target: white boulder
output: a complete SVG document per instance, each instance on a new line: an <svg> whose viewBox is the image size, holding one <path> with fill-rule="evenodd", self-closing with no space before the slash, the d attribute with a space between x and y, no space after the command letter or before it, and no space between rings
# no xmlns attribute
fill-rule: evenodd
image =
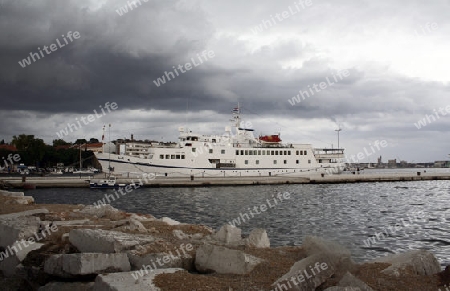
<svg viewBox="0 0 450 291"><path fill-rule="evenodd" d="M198 248L196 254L195 265L197 270L202 273L216 272L222 274L249 274L258 264L262 262L262 259L253 256L245 253L242 251L229 249L221 246L209 245L203 245Z"/></svg>
<svg viewBox="0 0 450 291"><path fill-rule="evenodd" d="M69 241L82 252L103 253L116 253L132 249L139 245L147 244L155 240L151 235L143 235L129 234L121 232L96 229L72 229L69 234Z"/></svg>
<svg viewBox="0 0 450 291"><path fill-rule="evenodd" d="M46 260L44 266L44 271L48 274L65 278L70 278L74 276L114 272L125 272L131 270L127 254L123 253L112 254L94 253L76 253L74 254L59 254L53 255Z"/></svg>
<svg viewBox="0 0 450 291"><path fill-rule="evenodd" d="M232 243L238 242L242 240L241 233L241 229L238 228L234 226L227 224L220 228L218 232L213 235L212 238L216 240L227 244Z"/></svg>
<svg viewBox="0 0 450 291"><path fill-rule="evenodd" d="M315 254L297 262L291 267L290 271L277 280L272 286L278 290L294 291L305 291L314 290L332 276L336 270L333 263L327 254Z"/></svg>
<svg viewBox="0 0 450 291"><path fill-rule="evenodd" d="M2 271L5 276L11 276L15 275L16 271L16 267L25 259L29 252L40 248L45 244L39 243L31 243L27 241L19 241L11 246L6 247L4 251L0 253L0 271Z"/></svg>
<svg viewBox="0 0 450 291"><path fill-rule="evenodd" d="M353 275L350 273L348 271L340 281L338 285L338 286L346 288L352 288L357 289L363 291L374 291L373 289L364 282Z"/></svg>
<svg viewBox="0 0 450 291"><path fill-rule="evenodd" d="M161 291L153 282L156 276L160 274L169 274L181 271L186 272L182 269L172 268L174 269L159 269L147 272L142 270L138 271L117 273L103 274L97 276L95 281L94 288L95 291Z"/></svg>
<svg viewBox="0 0 450 291"><path fill-rule="evenodd" d="M22 239L27 239L31 237L37 233L39 228L40 220L38 217L30 216L23 216L19 215L14 217L10 215L2 215L0 218L0 246L5 248L13 245L18 241Z"/></svg>
<svg viewBox="0 0 450 291"><path fill-rule="evenodd" d="M391 266L383 270L382 273L395 276L397 277L401 275L401 272L408 268L412 270L419 275L433 275L442 271L439 263L435 256L431 253L427 251L423 250L413 250L405 253L390 255L374 260L373 262L387 263L391 264Z"/></svg>
<svg viewBox="0 0 450 291"><path fill-rule="evenodd" d="M108 204L100 204L102 205L92 206L94 205L89 205L80 210L77 214L78 215L90 216L100 218L107 218L113 220L117 220L123 218L123 212L119 210Z"/></svg>
<svg viewBox="0 0 450 291"><path fill-rule="evenodd" d="M161 218L161 221L166 223L167 224L171 226L180 225L180 222L179 222L168 217L165 217Z"/></svg>
<svg viewBox="0 0 450 291"><path fill-rule="evenodd" d="M258 248L270 248L270 241L268 237L267 233L265 229L253 229L246 240L246 245Z"/></svg>

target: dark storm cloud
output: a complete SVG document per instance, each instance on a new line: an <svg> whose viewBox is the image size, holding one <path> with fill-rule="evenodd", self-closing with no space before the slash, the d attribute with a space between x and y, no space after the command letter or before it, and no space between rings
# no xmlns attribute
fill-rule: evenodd
<svg viewBox="0 0 450 291"><path fill-rule="evenodd" d="M145 1L121 16L115 11L132 1L43 0L25 1L8 0L0 2L0 82L1 114L6 126L0 132L0 138L10 139L13 134L28 133L43 137L48 142L55 138L55 133L76 118L88 114L108 102L117 102L120 110L71 135L68 139L99 134L104 122L113 122L115 134L123 137L132 132L142 135L167 136L168 127L175 132L189 114L189 121L193 126L206 131L222 129L230 109L240 102L247 117L267 130L274 130L283 124L288 138L294 139L301 134L327 140L334 137L334 128L341 124L347 137L357 144L373 137L401 138L399 146L409 144L425 145L432 132L448 132L449 118L444 118L419 130L413 124L437 108L448 105L447 44L450 31L447 18L449 1L424 2L420 1L324 1L312 0L312 5L255 34L253 28L294 5L294 1L286 0L274 2L255 1ZM78 31L81 37L24 68L17 63L70 32ZM172 66L185 65L204 51L214 51L214 57L158 87L153 81L174 70ZM331 78L342 70L348 70L349 76L292 106L289 101L299 93ZM434 22L438 29L422 32ZM443 142L440 153L445 152ZM281 119L278 124L271 121Z"/></svg>

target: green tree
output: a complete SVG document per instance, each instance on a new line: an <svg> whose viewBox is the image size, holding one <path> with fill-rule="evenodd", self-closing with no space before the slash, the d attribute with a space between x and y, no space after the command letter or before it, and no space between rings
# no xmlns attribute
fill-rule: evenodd
<svg viewBox="0 0 450 291"><path fill-rule="evenodd" d="M87 142L87 140L85 139L77 139L74 144L78 144L76 145L81 144L86 144Z"/></svg>
<svg viewBox="0 0 450 291"><path fill-rule="evenodd" d="M71 144L67 142L62 139L57 139L53 140L53 147L60 146L68 145Z"/></svg>
<svg viewBox="0 0 450 291"><path fill-rule="evenodd" d="M22 134L18 136L15 136L14 134L13 138L12 143L19 151L23 151L27 150L34 140L34 135L28 135Z"/></svg>

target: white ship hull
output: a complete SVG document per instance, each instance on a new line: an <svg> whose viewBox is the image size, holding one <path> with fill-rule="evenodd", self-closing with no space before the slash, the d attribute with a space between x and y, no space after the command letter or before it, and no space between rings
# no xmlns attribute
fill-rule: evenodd
<svg viewBox="0 0 450 291"><path fill-rule="evenodd" d="M217 164L203 165L192 165L177 163L170 165L158 164L150 159L112 154L101 153L96 155L105 172L111 166L113 174L119 174L126 177L138 177L144 174L166 177L188 177L192 176L197 177L228 177L271 176L306 177L316 174L336 174L341 173L345 163L325 163L319 164L315 161L309 166L302 166L296 164L297 159L286 159L286 165L283 158L279 163L284 163L278 167L268 165L264 166L256 167L256 157L253 157L254 167L239 167L238 164L234 168L224 167L217 167ZM307 158L304 163L308 163Z"/></svg>

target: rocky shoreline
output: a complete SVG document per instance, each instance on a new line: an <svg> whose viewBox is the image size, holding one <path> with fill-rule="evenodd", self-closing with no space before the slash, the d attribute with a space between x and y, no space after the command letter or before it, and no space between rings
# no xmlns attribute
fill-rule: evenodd
<svg viewBox="0 0 450 291"><path fill-rule="evenodd" d="M2 290L38 290L42 291L63 290L216 290L265 290L269 291L294 290L344 291L349 290L421 290L425 291L450 290L450 266L444 272L432 253L422 250L393 255L360 264L354 262L349 251L345 247L326 239L310 236L305 238L301 246L270 247L270 240L265 229L254 229L247 238L242 238L240 229L230 225L225 225L216 231L206 226L181 223L166 217L159 219L147 214L126 213L107 205L99 206L87 205L36 205L33 198L18 192L0 191L0 277Z"/></svg>

